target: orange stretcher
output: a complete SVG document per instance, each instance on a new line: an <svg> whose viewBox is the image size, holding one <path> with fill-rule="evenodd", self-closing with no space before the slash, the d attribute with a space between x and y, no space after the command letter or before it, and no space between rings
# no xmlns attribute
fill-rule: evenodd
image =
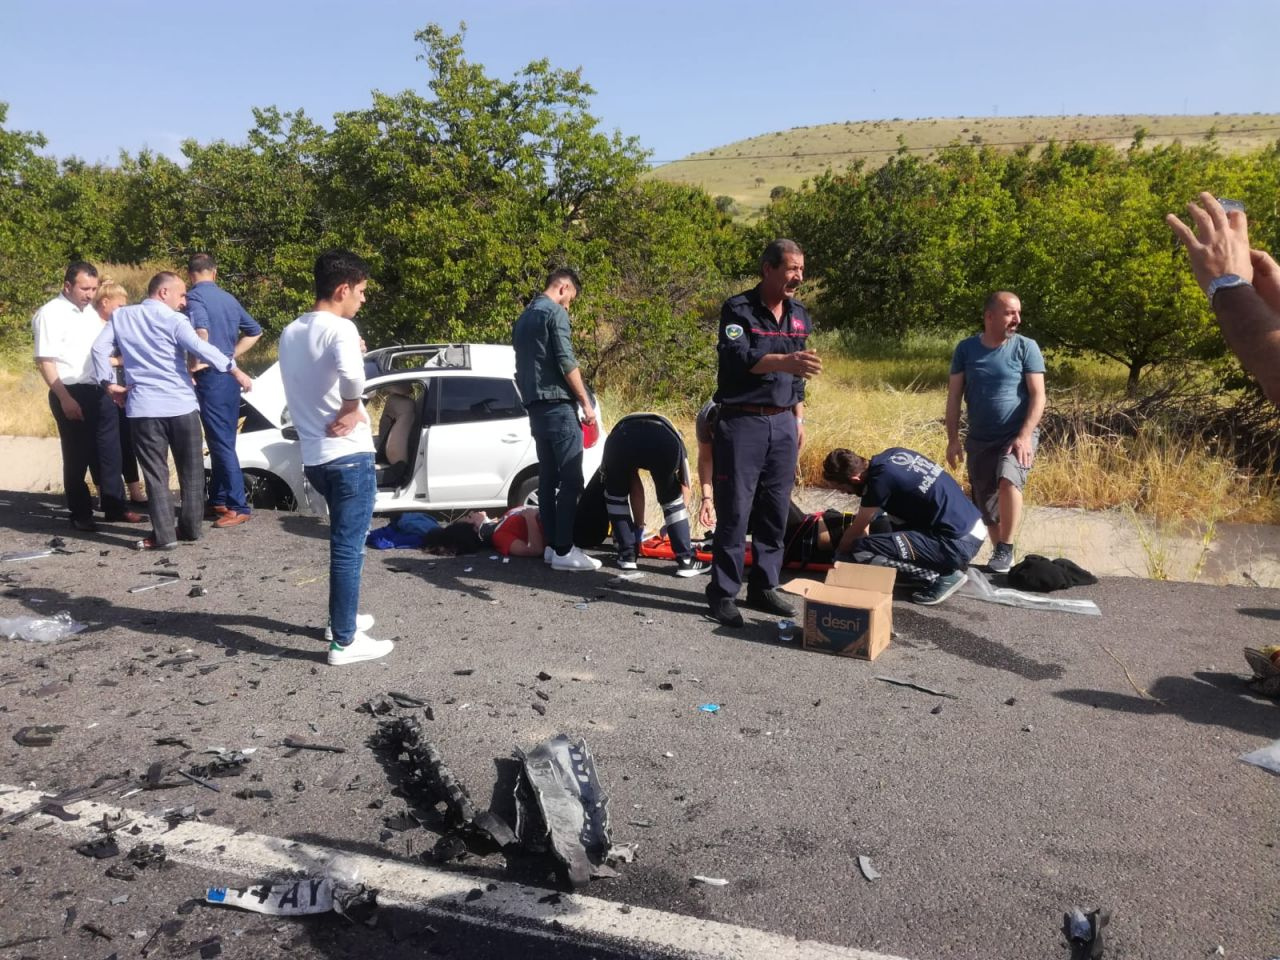
<svg viewBox="0 0 1280 960"><path fill-rule="evenodd" d="M654 536L642 541L637 549L640 557L675 561L675 556L668 537L664 536ZM787 569L814 571L828 571L835 565L829 562L815 562L805 563L797 561L784 561L783 567ZM695 542L695 557L699 562L710 563L712 559L710 544ZM745 546L744 564L751 567L753 561L752 544L748 541Z"/></svg>

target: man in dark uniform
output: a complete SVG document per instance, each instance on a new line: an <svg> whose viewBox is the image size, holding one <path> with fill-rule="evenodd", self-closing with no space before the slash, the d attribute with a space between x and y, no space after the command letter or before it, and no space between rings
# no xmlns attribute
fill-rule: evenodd
<svg viewBox="0 0 1280 960"><path fill-rule="evenodd" d="M676 576L692 578L706 569L696 562L692 545L687 500L689 489L689 465L683 438L667 418L651 413L637 413L621 418L610 433L604 447L602 468L606 507L613 530L619 568L626 570L637 569L638 530L632 507L633 495L643 505L643 489L640 485L639 470L650 471L676 562Z"/></svg>
<svg viewBox="0 0 1280 960"><path fill-rule="evenodd" d="M912 602L928 605L940 603L961 587L967 578L964 571L985 540L986 528L982 515L953 478L937 464L913 450L895 446L867 460L847 449L832 450L824 460L823 473L829 484L861 497L861 507L837 545L836 559L895 567L901 574L923 584L911 597ZM895 519L894 532L870 533L872 522L884 512Z"/></svg>
<svg viewBox="0 0 1280 960"><path fill-rule="evenodd" d="M761 258L761 282L755 288L727 300L722 308L718 344L718 383L715 398L721 409L713 440L713 489L718 520L713 541L713 570L706 592L712 617L726 626L739 627L744 623L735 601L741 585L747 528L752 528L754 561L748 587L747 604L777 616L794 616L794 609L776 590L783 558L785 527L799 449L803 445L804 380L822 371L817 352L805 348L812 327L806 309L792 298L803 279L804 254L796 243L781 238L768 245Z"/></svg>

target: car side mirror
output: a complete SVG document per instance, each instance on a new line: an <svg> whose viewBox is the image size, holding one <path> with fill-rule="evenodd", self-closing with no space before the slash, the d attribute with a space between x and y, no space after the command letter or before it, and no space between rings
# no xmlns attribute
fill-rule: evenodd
<svg viewBox="0 0 1280 960"><path fill-rule="evenodd" d="M296 427L291 425L282 428L281 433L283 438L290 441L296 441L300 440L298 431Z"/></svg>

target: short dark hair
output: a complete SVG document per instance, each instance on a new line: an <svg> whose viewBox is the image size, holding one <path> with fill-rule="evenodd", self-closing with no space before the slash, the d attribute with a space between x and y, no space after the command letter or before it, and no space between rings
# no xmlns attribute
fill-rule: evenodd
<svg viewBox="0 0 1280 960"><path fill-rule="evenodd" d="M471 521L461 520L445 526L432 528L424 535L423 549L430 551L445 551L455 554L475 553L485 544Z"/></svg>
<svg viewBox="0 0 1280 960"><path fill-rule="evenodd" d="M96 278L100 275L94 265L86 261L81 261L70 262L64 274L64 283L74 284L79 275L84 274Z"/></svg>
<svg viewBox="0 0 1280 960"><path fill-rule="evenodd" d="M323 252L316 260L314 268L315 295L318 300L328 300L334 295L338 287L344 284L355 286L370 277L370 268L367 262L351 251L335 249Z"/></svg>
<svg viewBox="0 0 1280 960"><path fill-rule="evenodd" d="M211 254L204 252L193 254L188 260L187 267L189 273L200 273L217 270L217 265L215 259Z"/></svg>
<svg viewBox="0 0 1280 960"><path fill-rule="evenodd" d="M580 278L576 271L567 267L561 267L553 270L549 273L547 279L544 289L548 289L561 283L566 280L572 283L577 293L581 295L583 288Z"/></svg>
<svg viewBox="0 0 1280 960"><path fill-rule="evenodd" d="M152 277L148 284L147 293L147 297L154 297L159 291L162 288L174 281L182 282L181 278L175 273L170 271L161 271Z"/></svg>
<svg viewBox="0 0 1280 960"><path fill-rule="evenodd" d="M851 483L853 477L863 474L869 465L869 461L850 450L846 448L838 448L829 452L823 463L823 475L825 480L830 483Z"/></svg>
<svg viewBox="0 0 1280 960"><path fill-rule="evenodd" d="M775 268L781 266L785 254L793 254L803 256L803 251L797 243L789 239L779 238L771 242L765 249L760 258L760 265L761 271L767 265Z"/></svg>
<svg viewBox="0 0 1280 960"><path fill-rule="evenodd" d="M984 314L991 311L996 308L1003 297L1010 297L1017 298L1016 294L1007 290L995 290L989 294L984 302L983 309Z"/></svg>

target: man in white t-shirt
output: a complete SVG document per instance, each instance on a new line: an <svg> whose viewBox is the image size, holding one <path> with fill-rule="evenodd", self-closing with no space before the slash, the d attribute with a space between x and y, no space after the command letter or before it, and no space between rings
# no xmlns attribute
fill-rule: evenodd
<svg viewBox="0 0 1280 960"><path fill-rule="evenodd" d="M289 414L300 438L304 471L309 484L327 501L330 521L328 664L341 665L375 659L390 653L394 643L368 636L374 617L357 613L366 536L371 522L376 490L374 448L369 419L362 402L364 371L360 334L352 321L365 299L369 268L366 262L349 251L331 251L321 254L314 267L316 301L313 310L288 325L279 339L279 361Z"/></svg>
<svg viewBox="0 0 1280 960"><path fill-rule="evenodd" d="M103 321L92 304L99 284L98 272L93 265L79 260L68 265L60 295L42 306L32 318L35 362L49 390L49 403L59 431L63 464L63 488L73 527L84 532L96 530L91 494L84 478L87 469L100 490L100 507L107 521L138 523L146 518L127 509L122 478L122 462L117 409L96 379L90 357L91 346L103 328Z"/></svg>

